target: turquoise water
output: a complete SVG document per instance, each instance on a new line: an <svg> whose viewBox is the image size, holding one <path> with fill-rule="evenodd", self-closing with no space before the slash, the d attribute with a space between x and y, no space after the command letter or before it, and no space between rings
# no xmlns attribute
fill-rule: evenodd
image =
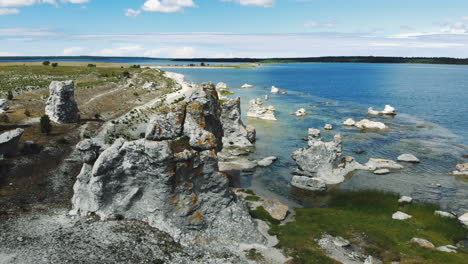
<svg viewBox="0 0 468 264"><path fill-rule="evenodd" d="M325 140L331 140L334 134L341 134L344 138L345 155L351 155L363 163L370 157L393 159L404 153L412 153L423 161L418 165L404 164L405 169L386 175L377 175L367 172L358 172L338 187L346 190L365 189L379 189L410 195L421 202L436 202L446 209L459 212L468 211L468 180L448 175L457 163L468 162L462 155L468 153L467 141L468 137L468 66L376 64L344 64L324 63L320 64L282 64L245 70L233 69L169 69L185 75L190 82L226 82L236 95L242 97L242 110L246 112L248 100L268 94L272 85L288 90L287 95L271 95L266 105L274 105L277 110L278 121L266 121L244 118L246 123L257 127L257 150L252 158L259 158L272 155L279 156L279 161L269 168L257 170L253 173L241 175L240 184L266 196L279 198L292 206L312 206L316 201L314 194L291 189L289 184L295 164L290 156L293 151L307 144L300 139L306 136L308 127L321 128L327 123L333 124L334 128L330 133L322 130ZM342 122L349 117L359 120L367 118L386 123L391 129L385 132L365 131L342 127ZM397 108L397 117L369 117L366 109L371 106L380 110L387 103ZM305 107L310 114L302 118L289 115L301 107ZM245 83L254 84L256 88L246 89L236 88ZM364 154L358 155L352 151L359 149L366 150Z"/></svg>

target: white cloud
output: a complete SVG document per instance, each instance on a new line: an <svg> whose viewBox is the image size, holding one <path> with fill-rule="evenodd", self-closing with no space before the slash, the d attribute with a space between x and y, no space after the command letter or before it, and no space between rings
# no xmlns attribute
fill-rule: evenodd
<svg viewBox="0 0 468 264"><path fill-rule="evenodd" d="M268 8L273 7L275 4L275 0L221 0L219 1L225 2L229 2L234 1L241 5L248 6L256 6Z"/></svg>
<svg viewBox="0 0 468 264"><path fill-rule="evenodd" d="M304 26L308 28L331 28L335 27L335 22L330 20L328 21L321 22L317 21L312 21L312 20L305 23Z"/></svg>
<svg viewBox="0 0 468 264"><path fill-rule="evenodd" d="M143 55L148 57L152 57L177 58L193 58L195 54L196 50L195 48L191 47L160 47L162 48L152 49L146 50Z"/></svg>
<svg viewBox="0 0 468 264"><path fill-rule="evenodd" d="M0 56L19 56L19 55L18 53L10 52L1 52L0 50Z"/></svg>
<svg viewBox="0 0 468 264"><path fill-rule="evenodd" d="M195 3L191 0L147 0L144 4L142 8L144 11L153 12L167 13L182 12L185 8L192 7L196 7Z"/></svg>
<svg viewBox="0 0 468 264"><path fill-rule="evenodd" d="M56 36L60 34L60 33L52 31L51 29L47 28L40 28L42 27L36 28L19 27L15 28L0 28L0 37L3 36L20 36L37 37L52 36Z"/></svg>
<svg viewBox="0 0 468 264"><path fill-rule="evenodd" d="M125 16L130 17L137 17L139 14L140 16L141 10L134 10L129 8L125 10Z"/></svg>
<svg viewBox="0 0 468 264"><path fill-rule="evenodd" d="M62 2L66 2L74 4L83 4L91 1L89 0L62 0Z"/></svg>
<svg viewBox="0 0 468 264"><path fill-rule="evenodd" d="M99 56L138 56L138 54L142 54L144 52L144 48L140 45L129 45L127 46L122 46L114 48L105 48L100 50L96 52L93 52L92 55Z"/></svg>
<svg viewBox="0 0 468 264"><path fill-rule="evenodd" d="M81 55L80 53L84 52L85 49L84 48L76 47L73 47L69 48L65 48L63 51L63 55L67 56L76 55Z"/></svg>
<svg viewBox="0 0 468 264"><path fill-rule="evenodd" d="M20 12L20 10L15 8L0 8L0 16L9 15L19 14Z"/></svg>

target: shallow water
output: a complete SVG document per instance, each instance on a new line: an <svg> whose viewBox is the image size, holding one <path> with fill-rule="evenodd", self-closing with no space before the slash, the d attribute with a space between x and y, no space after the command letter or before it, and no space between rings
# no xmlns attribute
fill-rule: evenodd
<svg viewBox="0 0 468 264"><path fill-rule="evenodd" d="M428 65L368 64L342 64L325 63L321 64L281 64L247 70L219 69L169 69L176 72L184 74L190 82L226 82L236 95L242 97L242 108L245 114L250 99L270 95L270 100L263 104L276 106L278 121L266 121L244 118L246 123L257 128L257 150L253 157L258 158L274 155L280 158L271 168L259 169L252 174L242 174L241 186L251 188L261 195L276 197L293 206L310 206L314 203L313 194L291 189L289 184L295 164L290 156L293 151L307 144L300 139L306 137L308 128L322 128L328 122L335 127L331 132L321 131L325 140L332 140L334 134L341 134L344 138L345 155L350 155L363 162L372 157L392 159L403 153L412 153L422 160L420 164L404 164L404 170L386 175L377 175L367 172L358 172L338 187L345 190L366 189L379 189L409 195L422 202L436 202L448 210L459 212L468 211L468 180L448 175L458 163L468 161L460 156L468 153L467 141L468 137L468 66ZM342 122L349 117L359 120L365 118L385 122L391 129L385 132L360 130L342 127ZM387 103L397 108L397 117L369 117L366 110L370 105L380 110ZM272 95L268 93L272 84L288 91L287 95ZM304 117L296 117L289 114L302 107L306 108L309 114ZM254 84L255 88L247 89L235 88L245 83ZM358 149L366 150L365 154L352 153Z"/></svg>

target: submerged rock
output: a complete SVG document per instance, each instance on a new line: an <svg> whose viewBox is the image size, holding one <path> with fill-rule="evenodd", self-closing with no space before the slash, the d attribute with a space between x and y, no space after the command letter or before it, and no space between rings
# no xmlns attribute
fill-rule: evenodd
<svg viewBox="0 0 468 264"><path fill-rule="evenodd" d="M384 110L382 111L378 111L373 109L372 107L368 108L368 114L373 115L396 115L396 109L393 107L389 105L385 105Z"/></svg>
<svg viewBox="0 0 468 264"><path fill-rule="evenodd" d="M419 163L420 161L417 157L411 154L403 154L397 157L397 159L398 161L412 163Z"/></svg>
<svg viewBox="0 0 468 264"><path fill-rule="evenodd" d="M387 127L384 123L380 122L377 122L366 119L362 119L364 120L359 121L354 124L357 128L364 129L386 129Z"/></svg>
<svg viewBox="0 0 468 264"><path fill-rule="evenodd" d="M370 170L383 169L403 169L404 167L396 162L391 160L382 159L374 158L370 158L368 162L365 164Z"/></svg>
<svg viewBox="0 0 468 264"><path fill-rule="evenodd" d="M263 167L267 167L273 164L277 159L277 157L273 156L269 156L271 157L262 158L264 159L260 160L257 162L258 166Z"/></svg>
<svg viewBox="0 0 468 264"><path fill-rule="evenodd" d="M267 95L264 96L265 101L268 101L269 100L269 96Z"/></svg>
<svg viewBox="0 0 468 264"><path fill-rule="evenodd" d="M429 249L433 249L435 248L434 244L429 241L425 239L419 238L412 238L411 241L411 243L415 244L420 247Z"/></svg>
<svg viewBox="0 0 468 264"><path fill-rule="evenodd" d="M305 116L307 113L305 109L303 108L298 109L295 113L294 111L294 115L299 116Z"/></svg>
<svg viewBox="0 0 468 264"><path fill-rule="evenodd" d="M247 114L248 117L257 118L261 119L266 120L276 121L277 120L275 116L275 109L273 106L263 107L262 104L263 104L261 99L257 98L258 99L254 99L249 102L249 108Z"/></svg>
<svg viewBox="0 0 468 264"><path fill-rule="evenodd" d="M407 214L403 212L397 211L399 212L397 212L392 215L392 219L399 220L404 220L412 218L412 216Z"/></svg>
<svg viewBox="0 0 468 264"><path fill-rule="evenodd" d="M279 200L275 199L265 199L263 202L263 206L265 209L273 218L281 221L285 219L287 215L289 209L287 205L282 204Z"/></svg>
<svg viewBox="0 0 468 264"><path fill-rule="evenodd" d="M73 81L67 81L63 82L59 81L52 81L49 87L49 91L50 95L47 100L45 110L45 114L49 116L50 120L59 123L73 123L78 121L78 108L74 96L74 91L75 87Z"/></svg>
<svg viewBox="0 0 468 264"><path fill-rule="evenodd" d="M327 186L323 180L319 178L313 178L306 176L294 175L291 181L291 185L297 188L303 189L311 191L325 191L327 190Z"/></svg>
<svg viewBox="0 0 468 264"><path fill-rule="evenodd" d="M0 156L3 155L13 155L17 153L18 149L18 144L21 137L24 132L24 130L20 128L4 132L0 135Z"/></svg>
<svg viewBox="0 0 468 264"><path fill-rule="evenodd" d="M156 115L149 126L146 138L132 141L118 139L109 147L103 151L93 163L84 164L75 184L70 215L78 215L85 216L93 212L103 220L124 218L148 222L152 226L168 233L180 242L187 243L230 245L237 243L264 243L264 238L258 231L255 223L250 216L246 206L230 189L226 175L219 170L217 153L222 147L223 131L220 118L221 111L214 85L201 86L187 99L185 113L182 120L173 121L162 115ZM181 102L175 109L183 109L185 103Z"/></svg>
<svg viewBox="0 0 468 264"><path fill-rule="evenodd" d="M334 127L330 124L326 124L324 127L325 130L332 130L333 128Z"/></svg>
<svg viewBox="0 0 468 264"><path fill-rule="evenodd" d="M462 164L457 164L456 166L456 170L455 170L451 173L458 176L468 176L468 163L464 163Z"/></svg>
<svg viewBox="0 0 468 264"><path fill-rule="evenodd" d="M323 189L323 184L337 184L343 182L347 174L358 169L366 169L364 166L355 161L353 157L342 157L342 139L340 135L335 135L333 142L323 142L320 134L320 130L309 128L308 146L295 151L291 156L298 166L298 170L295 171L292 181L292 185L304 189ZM314 178L316 180L308 180L302 177Z"/></svg>
<svg viewBox="0 0 468 264"><path fill-rule="evenodd" d="M271 93L276 94L278 94L280 91L280 89L274 86L272 86L271 89Z"/></svg>
<svg viewBox="0 0 468 264"><path fill-rule="evenodd" d="M353 119L349 118L347 119L343 122L344 125L349 126L354 126L356 123Z"/></svg>

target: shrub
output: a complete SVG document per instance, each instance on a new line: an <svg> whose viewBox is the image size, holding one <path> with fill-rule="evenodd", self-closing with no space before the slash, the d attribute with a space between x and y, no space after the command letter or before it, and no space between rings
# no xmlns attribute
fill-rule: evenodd
<svg viewBox="0 0 468 264"><path fill-rule="evenodd" d="M57 141L58 144L64 144L62 145L69 144L68 140L62 137L63 138L59 138Z"/></svg>
<svg viewBox="0 0 468 264"><path fill-rule="evenodd" d="M96 67L96 64L89 64L86 66L92 68Z"/></svg>
<svg viewBox="0 0 468 264"><path fill-rule="evenodd" d="M127 71L125 71L122 73L123 77L128 78L130 78L130 73Z"/></svg>
<svg viewBox="0 0 468 264"><path fill-rule="evenodd" d="M56 67L58 67L58 63L52 63L51 66L55 68Z"/></svg>
<svg viewBox="0 0 468 264"><path fill-rule="evenodd" d="M45 66L49 66L50 65L50 61L44 61L41 63Z"/></svg>
<svg viewBox="0 0 468 264"><path fill-rule="evenodd" d="M142 67L139 65L133 65L129 67L131 68L138 69Z"/></svg>
<svg viewBox="0 0 468 264"><path fill-rule="evenodd" d="M101 119L99 118L101 117L99 113L97 113L93 116L97 119Z"/></svg>
<svg viewBox="0 0 468 264"><path fill-rule="evenodd" d="M46 134L49 135L52 129L52 124L51 126L50 117L49 119L48 115L43 115L40 120L40 122L41 132Z"/></svg>
<svg viewBox="0 0 468 264"><path fill-rule="evenodd" d="M7 98L8 100L12 100L14 97L12 91L10 91L12 90L8 91Z"/></svg>
<svg viewBox="0 0 468 264"><path fill-rule="evenodd" d="M204 62L202 62L201 61L200 66L206 66Z"/></svg>

